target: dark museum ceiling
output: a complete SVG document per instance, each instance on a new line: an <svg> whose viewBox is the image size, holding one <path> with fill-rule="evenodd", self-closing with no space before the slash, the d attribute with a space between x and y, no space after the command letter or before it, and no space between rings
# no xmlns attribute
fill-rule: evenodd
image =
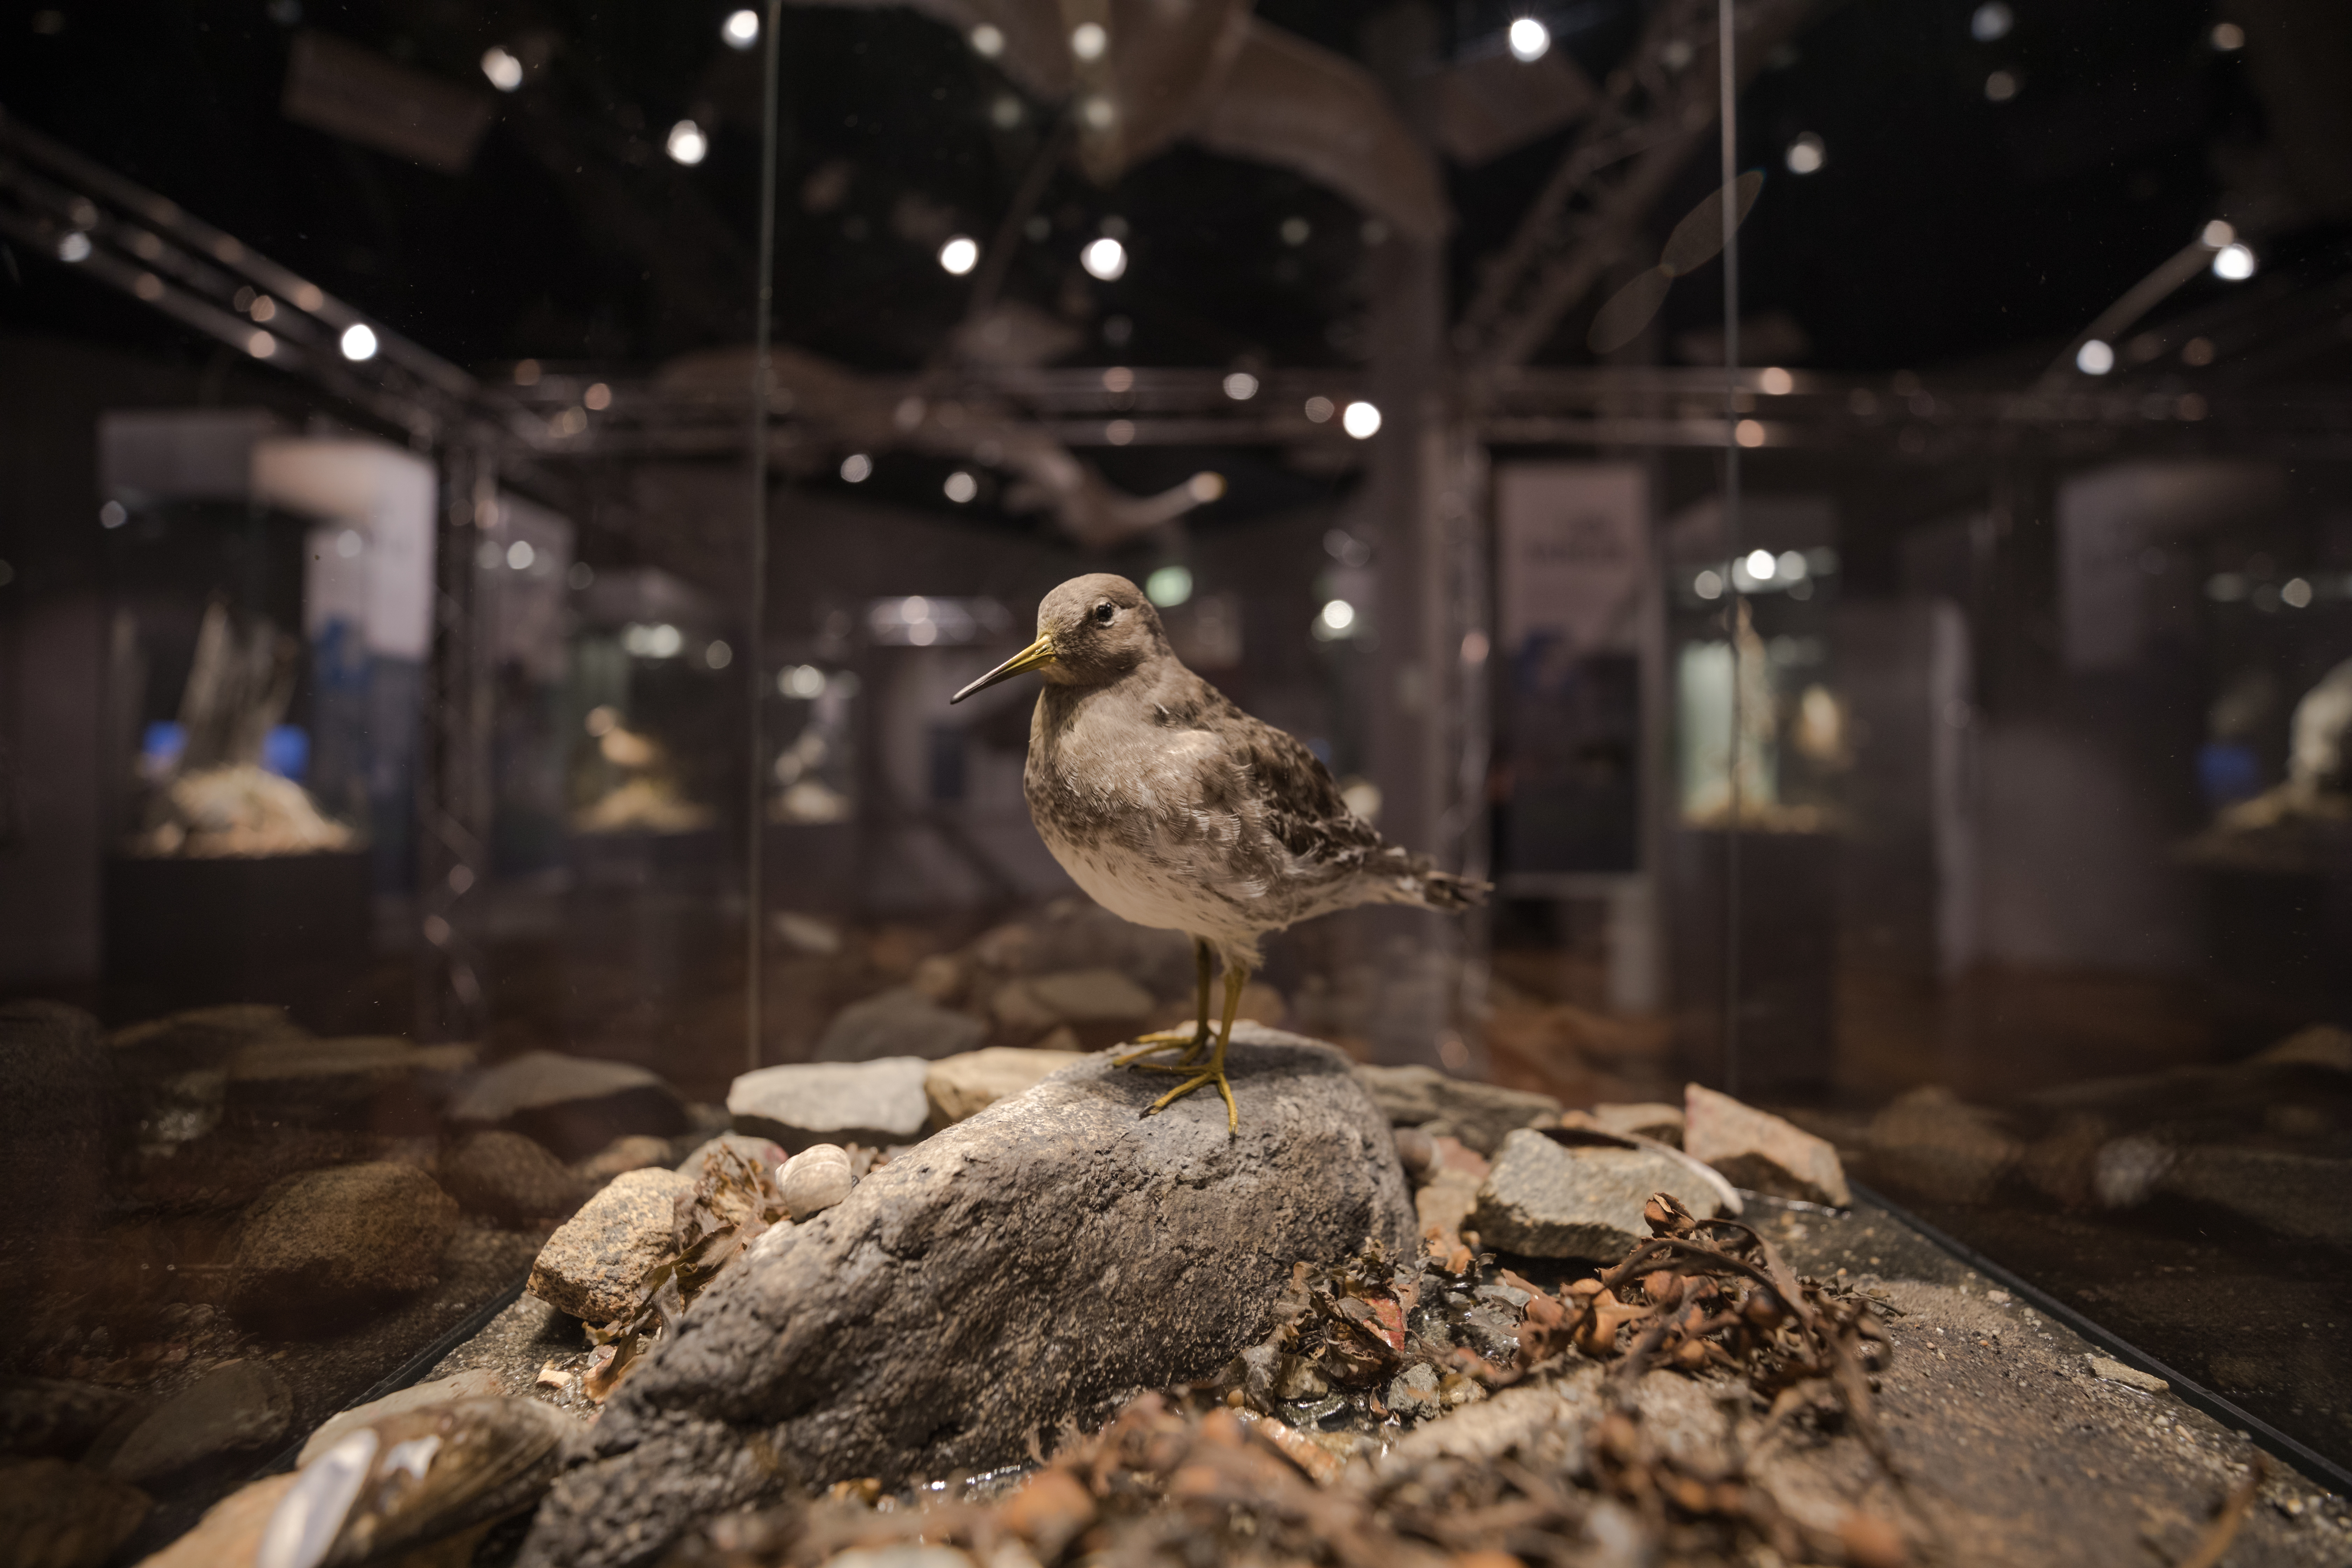
<svg viewBox="0 0 2352 1568"><path fill-rule="evenodd" d="M688 350L749 339L760 57L725 45L719 0L658 6L579 0L475 6L431 0L6 7L0 107L263 248L451 360L656 363ZM2211 46L2212 8L2196 0L2020 1L2006 36L1979 42L1968 0L1884 0L1824 5L1745 94L1742 162L1772 176L1744 238L1747 311L1788 363L1855 371L2042 357L2222 210L2283 212L2266 263L2341 269L2345 231L2284 200L2264 148L2275 113L2249 83L2245 54ZM806 8L783 13L779 338L856 366L917 365L958 321L968 287L934 259L946 233L989 235L1050 130L1055 107L1030 100L954 31L909 10ZM1297 174L1177 144L1101 189L1065 158L1011 267L1004 292L1079 329L1070 363L1312 366L1351 363L1365 352L1365 223L1345 200ZM442 173L290 121L279 110L289 50L307 28L328 33L476 93L498 115L462 173ZM1456 308L1574 134L1561 129L1470 170L1447 165ZM171 329L54 268L8 267L0 318L19 328L149 342ZM1536 6L1562 50L1599 81L1631 47L1646 8L1620 0ZM1326 0L1267 0L1262 20L1359 58L1365 6ZM1431 9L1441 59L1493 53L1517 8L1480 1ZM1719 321L1719 290L1677 289L1660 321L1668 359ZM1076 257L1108 219L1123 221L1132 265L1110 284L1084 276ZM690 116L711 132L709 158L687 168L663 155L667 128ZM477 62L495 44L532 62L519 92L491 92ZM1693 166L1652 217L1658 234L1712 185L1710 166ZM1538 362L1584 360L1582 315L1571 316ZM1784 151L1808 132L1826 148L1818 173L1789 174ZM2009 101L1990 101L1984 83L1999 68L2022 85ZM2220 287L2204 279L2182 292L2182 309Z"/></svg>

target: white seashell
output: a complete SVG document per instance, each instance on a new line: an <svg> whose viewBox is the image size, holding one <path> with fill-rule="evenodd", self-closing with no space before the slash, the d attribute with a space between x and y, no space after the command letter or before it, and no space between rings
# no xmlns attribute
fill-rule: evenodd
<svg viewBox="0 0 2352 1568"><path fill-rule="evenodd" d="M362 1428L345 1437L307 1467L273 1512L255 1558L256 1568L313 1568L326 1557L368 1477L380 1441L373 1429Z"/></svg>
<svg viewBox="0 0 2352 1568"><path fill-rule="evenodd" d="M803 1220L842 1202L855 1185L850 1159L846 1151L834 1144L817 1144L801 1152L778 1168L778 1184L785 1205L794 1221Z"/></svg>

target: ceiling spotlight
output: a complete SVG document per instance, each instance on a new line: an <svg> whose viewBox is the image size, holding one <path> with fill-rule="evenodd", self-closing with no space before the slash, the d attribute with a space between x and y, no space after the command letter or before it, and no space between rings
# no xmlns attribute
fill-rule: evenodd
<svg viewBox="0 0 2352 1568"><path fill-rule="evenodd" d="M852 453L842 460L839 469L840 478L845 482L853 484L861 483L872 476L874 466L869 455L862 453Z"/></svg>
<svg viewBox="0 0 2352 1568"><path fill-rule="evenodd" d="M1283 220L1278 228L1279 237L1285 245L1294 247L1303 246L1311 236L1311 226L1305 217L1293 216Z"/></svg>
<svg viewBox="0 0 2352 1568"><path fill-rule="evenodd" d="M2243 47L2246 39L2243 28L2238 24L2224 21L2217 24L2211 28L2209 37L2211 47L2218 52L2233 52Z"/></svg>
<svg viewBox="0 0 2352 1568"><path fill-rule="evenodd" d="M1368 439L1378 432L1381 424L1381 411L1373 403L1360 400L1348 403L1341 416L1342 427L1349 437L1360 440Z"/></svg>
<svg viewBox="0 0 2352 1568"><path fill-rule="evenodd" d="M340 350L346 359L354 362L364 362L373 357L378 353L379 343L377 336L370 327L363 323L355 323L343 331L340 339Z"/></svg>
<svg viewBox="0 0 2352 1568"><path fill-rule="evenodd" d="M2218 250L2226 247L2236 240L2234 226L2226 221L2217 218L2205 225L2200 235L2201 242L2210 247Z"/></svg>
<svg viewBox="0 0 2352 1568"><path fill-rule="evenodd" d="M521 85L524 76L524 68L520 59L503 47L492 46L480 57L480 68L490 84L501 92L514 92Z"/></svg>
<svg viewBox="0 0 2352 1568"><path fill-rule="evenodd" d="M1801 175L1812 174L1820 170L1825 162L1825 145L1819 134L1804 132L1796 137L1790 144L1785 154L1786 165L1791 173Z"/></svg>
<svg viewBox="0 0 2352 1568"><path fill-rule="evenodd" d="M1992 71L1986 79L1984 89L1986 98L1992 102L2006 102L2015 98L2020 89L2019 79L2012 72L2004 69Z"/></svg>
<svg viewBox="0 0 2352 1568"><path fill-rule="evenodd" d="M1223 390L1229 398L1236 402L1248 401L1255 395L1259 389L1258 378L1246 371L1236 371L1227 374L1223 380Z"/></svg>
<svg viewBox="0 0 2352 1568"><path fill-rule="evenodd" d="M68 233L58 242L57 253L60 259L68 263L78 263L87 259L92 252L92 245L88 234L76 229Z"/></svg>
<svg viewBox="0 0 2352 1568"><path fill-rule="evenodd" d="M247 337L246 345L248 353L257 359L268 359L276 353L277 342L273 335L266 330L256 330Z"/></svg>
<svg viewBox="0 0 2352 1568"><path fill-rule="evenodd" d="M696 122L690 119L678 121L670 130L666 140L666 150L669 157L681 165L693 166L702 162L707 155L709 146L707 135Z"/></svg>
<svg viewBox="0 0 2352 1568"><path fill-rule="evenodd" d="M976 241L969 237L959 235L949 239L941 247L938 255L939 264L950 275L961 277L971 272L976 266L980 257L980 248Z"/></svg>
<svg viewBox="0 0 2352 1568"><path fill-rule="evenodd" d="M1759 548L1750 552L1741 563L1748 576L1759 582L1770 581L1776 576L1778 569L1778 559L1772 552Z"/></svg>
<svg viewBox="0 0 2352 1568"><path fill-rule="evenodd" d="M972 28L967 37L974 51L986 58L996 59L1002 53L1005 44L1004 36L1001 29L991 24L983 23Z"/></svg>
<svg viewBox="0 0 2352 1568"><path fill-rule="evenodd" d="M2211 269L2215 277L2227 281L2242 281L2253 276L2257 268L2257 258L2250 247L2242 243L2234 241L2222 247L2215 255L2211 263Z"/></svg>
<svg viewBox="0 0 2352 1568"><path fill-rule="evenodd" d="M761 24L759 15L751 9L744 8L734 11L725 19L721 28L722 40L730 47L740 51L751 48L759 39Z"/></svg>
<svg viewBox="0 0 2352 1568"><path fill-rule="evenodd" d="M1108 33L1099 24L1089 21L1081 24L1070 34L1070 47L1075 57L1080 60L1089 62L1101 58L1108 47Z"/></svg>
<svg viewBox="0 0 2352 1568"><path fill-rule="evenodd" d="M1100 280L1110 281L1121 277L1126 268L1128 259L1125 248L1118 239L1106 236L1094 240L1085 247L1081 254L1081 265L1089 275Z"/></svg>
<svg viewBox="0 0 2352 1568"><path fill-rule="evenodd" d="M1512 22L1507 32L1508 47L1515 58L1524 63L1531 63L1545 55L1550 47L1551 37L1545 25L1533 17L1520 17Z"/></svg>
<svg viewBox="0 0 2352 1568"><path fill-rule="evenodd" d="M2102 340L2090 339L2081 346L2075 357L2076 367L2084 374L2095 376L2109 374L2115 366L2115 353L2111 345Z"/></svg>
<svg viewBox="0 0 2352 1568"><path fill-rule="evenodd" d="M958 468L949 475L943 483L943 493L950 501L960 505L968 503L975 498L978 492L977 479L971 472Z"/></svg>
<svg viewBox="0 0 2352 1568"><path fill-rule="evenodd" d="M1323 605L1318 618L1328 633L1344 633L1356 622L1357 615L1354 606L1347 601L1334 598Z"/></svg>
<svg viewBox="0 0 2352 1568"><path fill-rule="evenodd" d="M1145 583L1145 595L1156 607L1168 608L1181 605L1191 598L1193 589L1193 578L1189 569L1181 565L1171 565L1154 569Z"/></svg>
<svg viewBox="0 0 2352 1568"><path fill-rule="evenodd" d="M1970 35L1978 42L1994 42L2007 36L2014 26L2014 17L2011 7L2000 0L1989 0L1976 8L1970 18Z"/></svg>
<svg viewBox="0 0 2352 1568"><path fill-rule="evenodd" d="M1331 400L1318 395L1306 399L1302 412L1310 422L1319 424L1328 422L1336 410Z"/></svg>

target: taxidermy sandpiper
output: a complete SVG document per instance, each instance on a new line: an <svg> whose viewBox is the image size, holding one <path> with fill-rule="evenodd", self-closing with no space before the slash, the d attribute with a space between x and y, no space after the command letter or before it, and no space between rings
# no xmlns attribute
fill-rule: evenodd
<svg viewBox="0 0 2352 1568"><path fill-rule="evenodd" d="M1034 642L956 694L953 702L1028 669L1045 680L1034 712L1024 786L1034 824L1053 855L1094 900L1132 923L1184 931L1193 940L1197 975L1195 1027L1144 1036L1117 1064L1186 1076L1144 1112L1147 1116L1211 1084L1225 1100L1231 1132L1239 1125L1223 1065L1239 998L1259 958L1258 938L1318 915L1366 903L1403 903L1450 912L1482 900L1488 886L1437 870L1429 858L1389 844L1346 804L1329 772L1302 742L1244 713L1177 658L1150 602L1126 578L1102 573L1066 581L1041 602ZM1211 1033L1211 953L1223 960L1223 1025ZM1139 1059L1172 1048L1181 1052L1171 1063Z"/></svg>

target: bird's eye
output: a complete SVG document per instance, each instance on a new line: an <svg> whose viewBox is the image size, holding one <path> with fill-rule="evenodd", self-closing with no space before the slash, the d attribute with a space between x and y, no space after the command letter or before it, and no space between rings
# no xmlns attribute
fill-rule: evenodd
<svg viewBox="0 0 2352 1568"><path fill-rule="evenodd" d="M1115 616L1115 607L1109 603L1106 602L1097 605L1094 612L1094 618L1097 624L1107 626L1111 623Z"/></svg>

